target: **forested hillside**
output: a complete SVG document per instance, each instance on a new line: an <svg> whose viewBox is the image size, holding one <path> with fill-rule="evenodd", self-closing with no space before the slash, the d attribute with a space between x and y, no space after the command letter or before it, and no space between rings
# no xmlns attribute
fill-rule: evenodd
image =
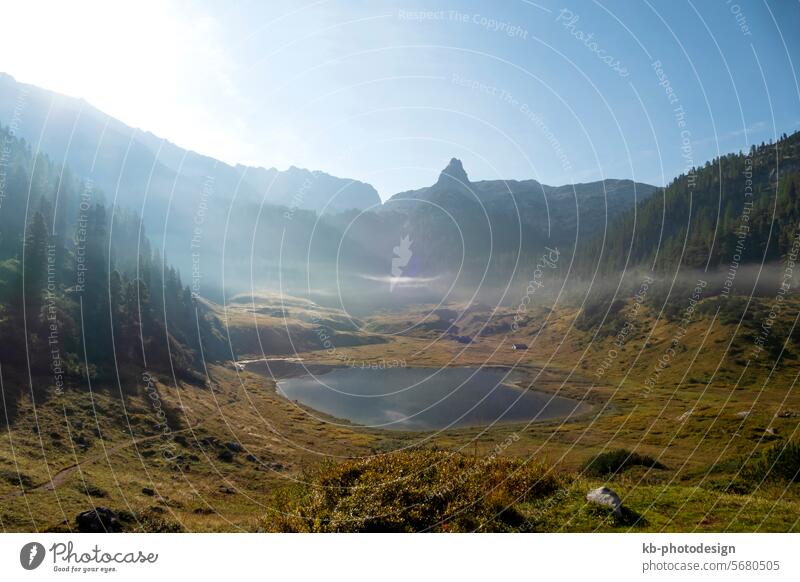
<svg viewBox="0 0 800 582"><path fill-rule="evenodd" d="M89 182L81 181L43 155L34 156L29 145L2 126L0 136L3 147L0 163L0 337L4 338L0 346L6 413L13 413L15 401L31 376L33 388L44 395L79 381L84 385L96 379L119 385L124 390L137 383L127 381L144 369L168 371L184 378L194 378L201 362L198 335L208 329L206 319L196 315L194 298L176 270L165 263L158 251L151 248L138 215L106 205L103 194ZM13 380L25 377L25 382Z"/></svg>
<svg viewBox="0 0 800 582"><path fill-rule="evenodd" d="M664 189L625 213L610 225L604 243L601 235L576 254L584 272L591 272L599 262L601 272L607 273L638 266L664 271L678 266L700 268L728 268L732 264L777 262L788 253L800 223L800 132L784 136L777 142L753 146L749 151L725 155L676 178Z"/></svg>

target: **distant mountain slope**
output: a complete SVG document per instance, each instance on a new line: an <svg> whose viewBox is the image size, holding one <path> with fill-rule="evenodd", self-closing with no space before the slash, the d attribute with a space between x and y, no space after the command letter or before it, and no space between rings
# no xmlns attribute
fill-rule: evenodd
<svg viewBox="0 0 800 582"><path fill-rule="evenodd" d="M13 125L17 135L48 155L55 165L65 164L72 176L91 185L90 200L133 210L141 219L153 241L200 294L222 301L224 288L233 293L254 287L298 293L308 289L359 296L351 305L361 304L364 295L376 295L393 304L425 296L428 301L452 285L464 288L482 279L495 286L521 274L545 244L568 246L601 230L609 220L656 190L652 186L619 180L559 187L544 186L534 181L486 181L471 183L460 162L454 159L434 186L397 195L382 206L375 190L367 184L293 167L285 171L228 164L181 148L150 133L134 129L79 100L20 83L0 73L0 124ZM398 279L391 274L395 248L406 235L412 243L410 261L402 270L404 284L391 293ZM58 220L72 219L73 207L66 216L56 213Z"/></svg>
<svg viewBox="0 0 800 582"><path fill-rule="evenodd" d="M151 224L153 232L161 232L169 210L171 220L181 221L185 213L194 214L205 185L212 177L215 196L227 200L261 201L320 212L367 208L380 203L380 197L371 185L318 172L293 167L284 171L227 164L182 148L150 133L133 128L111 117L83 101L17 82L9 75L0 73L0 123L7 125L16 118L16 134L36 146L41 141L41 150L58 163L65 162L80 178L92 178L96 187L110 198L119 190L118 205L142 210L146 221L153 216L160 224Z"/></svg>
<svg viewBox="0 0 800 582"><path fill-rule="evenodd" d="M516 213L518 208L525 224L538 222L537 226L550 231L550 237L559 242L565 240L572 242L563 227L574 230L579 216L583 223L582 231L588 234L598 231L607 220L611 220L636 203L647 199L657 190L657 186L625 180L610 179L602 181L555 186L541 184L535 180L492 180L473 182L469 180L460 160L453 158L441 174L436 184L430 187L395 194L383 207L387 209L409 212L419 203L414 200L434 201L445 192L457 192L478 202L489 210L497 210Z"/></svg>
<svg viewBox="0 0 800 582"><path fill-rule="evenodd" d="M535 180L515 181L498 180L471 182L460 161L452 159L435 184L429 187L397 194L384 204L380 213L399 215L395 220L405 224L405 230L414 244L414 258L420 272L427 273L462 267L469 274L480 277L485 270L499 282L508 281L515 265L522 268L536 260L546 246L568 248L580 240L588 240L604 229L607 224L640 201L649 198L658 189L654 186L622 179L555 187L541 184Z"/></svg>

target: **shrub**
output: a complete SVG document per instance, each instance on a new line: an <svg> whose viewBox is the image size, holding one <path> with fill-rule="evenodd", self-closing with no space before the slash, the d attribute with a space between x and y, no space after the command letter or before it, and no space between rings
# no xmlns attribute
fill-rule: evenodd
<svg viewBox="0 0 800 582"><path fill-rule="evenodd" d="M641 466L659 469L666 469L667 467L650 456L634 453L625 449L617 449L617 450L601 453L592 458L584 464L583 471L586 475L596 477L603 477L620 473L633 466Z"/></svg>
<svg viewBox="0 0 800 582"><path fill-rule="evenodd" d="M379 455L365 460L356 460L324 466L301 480L305 485L281 490L275 499L274 510L263 522L263 528L273 531L349 532L471 531L479 529L486 531L507 531L519 526L525 520L514 505L553 495L559 488L559 479L540 464L513 459L494 457L476 459L459 454L436 451L414 451Z"/></svg>
<svg viewBox="0 0 800 582"><path fill-rule="evenodd" d="M603 328L598 335L613 335L621 326L624 320L621 310L625 307L625 302L621 299L616 299L612 300L610 296L593 296L587 299L580 313L576 319L575 324L576 328L582 331L588 331L592 330L603 323Z"/></svg>
<svg viewBox="0 0 800 582"><path fill-rule="evenodd" d="M80 483L76 485L76 489L81 492L89 496L103 498L107 497L107 492L101 488L88 483Z"/></svg>
<svg viewBox="0 0 800 582"><path fill-rule="evenodd" d="M800 482L800 442L787 441L774 443L764 450L760 456L747 472L749 482L774 481L782 481L796 483Z"/></svg>
<svg viewBox="0 0 800 582"><path fill-rule="evenodd" d="M32 488L33 484L32 479L23 473L6 469L0 469L0 478L12 485L26 489Z"/></svg>

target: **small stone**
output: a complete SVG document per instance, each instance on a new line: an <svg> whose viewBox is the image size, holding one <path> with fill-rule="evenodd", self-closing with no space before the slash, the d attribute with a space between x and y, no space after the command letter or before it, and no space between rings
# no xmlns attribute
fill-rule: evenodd
<svg viewBox="0 0 800 582"><path fill-rule="evenodd" d="M622 510L622 504L618 494L611 489L605 486L589 491L587 494L586 498L589 502L612 509L614 514L617 516L621 516Z"/></svg>

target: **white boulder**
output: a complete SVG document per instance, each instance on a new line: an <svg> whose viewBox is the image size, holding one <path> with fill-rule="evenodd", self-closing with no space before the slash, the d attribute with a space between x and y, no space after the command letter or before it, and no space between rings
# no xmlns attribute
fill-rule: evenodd
<svg viewBox="0 0 800 582"><path fill-rule="evenodd" d="M621 517L622 505L619 495L608 487L603 486L588 492L586 498L589 502L612 509L614 514Z"/></svg>

